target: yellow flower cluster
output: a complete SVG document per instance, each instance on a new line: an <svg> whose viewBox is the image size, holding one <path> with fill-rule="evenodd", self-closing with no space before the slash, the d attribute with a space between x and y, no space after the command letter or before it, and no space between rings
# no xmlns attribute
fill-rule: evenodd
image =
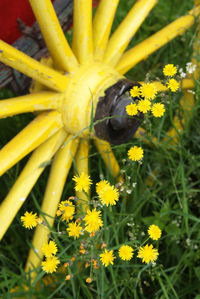
<svg viewBox="0 0 200 299"><path fill-rule="evenodd" d="M102 204L107 206L110 205L115 205L116 203L119 199L119 193L118 189L117 189L113 186L111 186L109 182L104 180L105 181L100 181L96 186L96 191Z"/></svg>
<svg viewBox="0 0 200 299"><path fill-rule="evenodd" d="M165 76L172 77L177 73L177 67L172 64L168 64L163 68L163 72ZM173 78L170 78L167 83L166 85L168 89L169 89L173 92L176 92L178 90L179 86L180 85L178 81Z"/></svg>
<svg viewBox="0 0 200 299"><path fill-rule="evenodd" d="M134 103L132 103L126 106L126 111L128 115L133 116L137 115L139 111L140 112L144 114L149 113L147 112L151 111L154 117L160 117L164 115L165 109L164 105L160 103L154 104L152 104L151 100L155 99L157 92L155 85L152 83L143 83L140 87L136 86L133 87L130 91L130 95L134 98L136 98Z"/></svg>
<svg viewBox="0 0 200 299"><path fill-rule="evenodd" d="M49 241L49 243L45 243L42 247L42 251L45 257L45 259L42 263L42 269L47 273L52 273L56 271L57 269L58 264L60 263L59 259L55 256L57 252L57 246L55 242L53 241Z"/></svg>

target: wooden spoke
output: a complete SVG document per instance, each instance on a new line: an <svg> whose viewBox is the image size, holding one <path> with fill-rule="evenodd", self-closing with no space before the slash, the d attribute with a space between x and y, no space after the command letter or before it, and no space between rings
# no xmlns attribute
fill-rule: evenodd
<svg viewBox="0 0 200 299"><path fill-rule="evenodd" d="M44 0L40 1L36 0L29 0L30 3L41 30L47 46L56 67L66 71L72 72L78 65L77 60L72 51L67 41L60 25L54 9L52 4L50 0Z"/></svg>
<svg viewBox="0 0 200 299"><path fill-rule="evenodd" d="M17 114L30 112L48 110L54 109L58 109L60 107L61 103L61 95L58 93L45 91L43 92L35 93L22 96L10 99L2 100L0 100L0 118L4 118L10 116L17 115Z"/></svg>
<svg viewBox="0 0 200 299"><path fill-rule="evenodd" d="M37 226L34 236L32 244L33 244L34 250L31 249L29 255L26 266L26 272L31 268L39 267L40 263L43 256L42 249L43 244L48 243L48 237L50 232L48 228L53 226L54 220L58 206L62 193L67 176L72 164L72 160L75 155L77 149L78 143L78 139L74 139L68 140L73 136L69 136L65 141L64 144L57 153L54 159L48 181L43 201L41 208L42 212L46 215L44 221L48 221L48 226L41 225ZM40 217L43 218L42 214Z"/></svg>
<svg viewBox="0 0 200 299"><path fill-rule="evenodd" d="M116 10L119 2L119 0L101 0L100 3L97 8L93 22L93 33L94 53L94 58L100 60L103 58L104 52L106 48L111 29Z"/></svg>
<svg viewBox="0 0 200 299"><path fill-rule="evenodd" d="M114 178L118 178L118 180L123 180L122 176L120 176L120 168L118 163L113 153L110 145L108 142L95 138L94 141L96 147L101 156L109 170L111 174Z"/></svg>
<svg viewBox="0 0 200 299"><path fill-rule="evenodd" d="M89 146L89 141L86 139L82 139L81 138L80 143L75 159L77 171L80 176L82 172L88 175L88 164ZM78 198L79 199L77 205L78 203L78 207L79 211L84 212L88 209L88 199L89 193L88 191L88 196L83 192L77 192L76 190L76 195Z"/></svg>
<svg viewBox="0 0 200 299"><path fill-rule="evenodd" d="M148 57L148 56L156 51L164 45L179 35L183 34L183 32L193 25L195 18L200 12L200 5L191 10L188 15L181 17L156 33L151 36L131 49L124 53L116 67L117 71L124 75L127 72L139 62Z"/></svg>
<svg viewBox="0 0 200 299"><path fill-rule="evenodd" d="M42 166L45 162L50 160L58 149L62 144L66 136L64 129L61 129L50 138L46 142L39 146L37 150L35 150L25 167L7 196L0 206L0 217L1 221L0 230L0 240L7 230L14 218L20 208L30 192L37 180L41 174L45 167L46 166Z"/></svg>
<svg viewBox="0 0 200 299"><path fill-rule="evenodd" d="M28 76L37 81L52 89L61 92L66 90L67 84L69 80L67 76L62 75L58 72L32 58L20 51L6 43L0 40L0 61L11 67L12 67Z"/></svg>
<svg viewBox="0 0 200 299"><path fill-rule="evenodd" d="M73 13L74 11L73 20L73 38L72 47L75 54L81 64L87 62L92 58L93 54L93 47L92 26L92 0L74 0L74 8Z"/></svg>
<svg viewBox="0 0 200 299"><path fill-rule="evenodd" d="M45 141L63 126L61 117L60 113L55 111L50 112L45 112L36 117L33 121L9 142L0 150L0 176L4 173L15 164L32 151Z"/></svg>
<svg viewBox="0 0 200 299"><path fill-rule="evenodd" d="M133 36L147 16L151 10L157 2L157 0L141 0L136 2L136 3L125 18L111 37L108 43L104 58L104 62L107 63L112 66L115 66L119 60Z"/></svg>

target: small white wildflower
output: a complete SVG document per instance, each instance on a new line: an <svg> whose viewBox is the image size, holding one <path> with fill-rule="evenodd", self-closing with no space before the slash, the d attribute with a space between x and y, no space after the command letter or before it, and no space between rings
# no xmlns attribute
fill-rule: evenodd
<svg viewBox="0 0 200 299"><path fill-rule="evenodd" d="M135 181L133 184L132 182L132 186L134 189L137 183Z"/></svg>
<svg viewBox="0 0 200 299"><path fill-rule="evenodd" d="M132 192L133 191L129 189L125 191L128 193L126 194L131 194Z"/></svg>
<svg viewBox="0 0 200 299"><path fill-rule="evenodd" d="M186 65L186 71L190 74L194 73L195 69L196 69L196 65L194 64L191 63L193 62L188 62Z"/></svg>
<svg viewBox="0 0 200 299"><path fill-rule="evenodd" d="M120 189L121 192L124 191L124 187L122 186Z"/></svg>
<svg viewBox="0 0 200 299"><path fill-rule="evenodd" d="M187 90L188 93L195 94L195 91L191 90Z"/></svg>

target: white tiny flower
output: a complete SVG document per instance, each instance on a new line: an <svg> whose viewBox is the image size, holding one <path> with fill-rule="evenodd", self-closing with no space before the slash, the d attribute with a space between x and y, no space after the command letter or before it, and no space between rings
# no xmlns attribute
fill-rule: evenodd
<svg viewBox="0 0 200 299"><path fill-rule="evenodd" d="M194 64L191 63L193 62L188 62L186 65L186 71L190 74L194 73L195 69L196 69L196 65Z"/></svg>
<svg viewBox="0 0 200 299"><path fill-rule="evenodd" d="M129 190L125 191L128 193L126 194L131 194L132 190L127 189Z"/></svg>

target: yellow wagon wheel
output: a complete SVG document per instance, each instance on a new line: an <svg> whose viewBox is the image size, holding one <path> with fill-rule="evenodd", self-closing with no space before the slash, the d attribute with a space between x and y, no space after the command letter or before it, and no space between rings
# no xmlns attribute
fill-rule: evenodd
<svg viewBox="0 0 200 299"><path fill-rule="evenodd" d="M0 176L32 151L32 155L7 196L0 206L0 239L2 238L39 177L43 171L47 162L54 157L41 209L46 216L49 226L53 225L54 219L59 201L74 157L78 173L88 173L88 155L89 143L92 138L98 150L114 177L118 177L120 168L112 152L109 141L113 142L116 137L125 131L120 129L120 133L111 128L106 127L108 123L104 121L104 130L93 123L108 114L103 114L99 99L107 100L112 92L112 87L118 88L118 95L122 96L125 91L130 89L135 84L125 80L124 74L141 61L190 27L200 12L200 6L196 5L188 14L178 19L132 48L126 52L127 46L142 23L156 4L158 0L138 0L110 38L111 28L119 0L101 0L92 21L92 0L74 0L73 33L72 50L70 47L61 28L50 0L29 0L51 56L51 60L38 62L11 46L0 40L0 61L31 77L35 82L30 94L7 100L0 100L0 117L3 118L22 113L31 112L38 112L34 120L0 150ZM39 225L35 232L33 240L33 248L30 252L27 263L26 268L37 267L40 263L42 256L41 248L43 243L47 241L49 230ZM139 123L133 123L128 136L118 136L121 143L132 135ZM182 82L182 88L193 88L193 81L187 79ZM87 208L88 200L83 193L78 192L77 196L84 199L83 209ZM157 81L157 87L159 91L164 91L165 87ZM101 137L107 140L100 140L97 136Z"/></svg>

